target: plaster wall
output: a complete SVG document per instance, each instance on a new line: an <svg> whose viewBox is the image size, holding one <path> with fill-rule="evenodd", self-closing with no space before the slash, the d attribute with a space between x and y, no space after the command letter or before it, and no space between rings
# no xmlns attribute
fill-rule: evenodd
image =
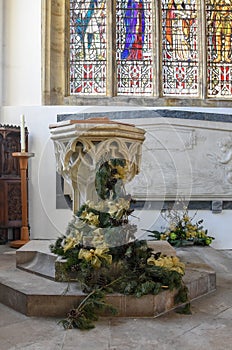
<svg viewBox="0 0 232 350"><path fill-rule="evenodd" d="M5 0L3 9L4 27L4 34L1 41L0 36L0 42L3 42L4 50L4 62L2 78L3 86L2 90L3 92L2 102L4 106L41 105L41 0ZM0 5L1 6L3 0L1 0ZM1 19L0 26L3 23Z"/></svg>
<svg viewBox="0 0 232 350"><path fill-rule="evenodd" d="M1 107L0 123L4 124L19 125L21 113L25 114L26 122L29 132L29 151L35 153L35 157L29 159L29 221L32 239L54 239L65 231L67 223L71 219L72 213L70 209L56 209L56 166L53 145L50 139L49 124L56 122L58 114L66 113L91 112L101 111L104 115L105 111L119 110L120 107L110 106L106 107L102 106L82 107L71 106L41 107L41 0L0 0L0 44L1 48L0 57L0 99ZM212 245L218 249L232 249L232 236L231 232L232 222L232 210L225 210L218 214L214 214L210 211L201 210L196 215L204 220L205 226L216 239ZM154 228L159 229L163 224L158 211L148 209L144 210L140 209L134 213L139 219L134 219L139 228L144 229ZM215 108L184 108L189 110L228 114L232 114L232 109ZM133 108L122 107L121 110L133 110Z"/></svg>
<svg viewBox="0 0 232 350"><path fill-rule="evenodd" d="M3 25L4 21L3 12L3 0L0 0L0 107L2 107L2 100L3 82L3 54L4 50L3 45ZM1 114L1 109L0 112Z"/></svg>

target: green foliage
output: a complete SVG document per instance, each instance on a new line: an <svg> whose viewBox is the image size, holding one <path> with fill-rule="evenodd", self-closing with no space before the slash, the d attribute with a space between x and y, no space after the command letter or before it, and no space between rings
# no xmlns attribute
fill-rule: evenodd
<svg viewBox="0 0 232 350"><path fill-rule="evenodd" d="M135 239L136 225L130 224L128 218L133 211L132 206L133 201L130 195L125 195L123 182L127 180L127 161L123 159L110 159L99 167L95 180L96 190L100 198L99 202L88 201L81 207L68 225L65 235L57 239L55 243L50 246L52 252L66 259L65 268L80 284L83 292L88 294L80 304L69 312L66 318L60 321L65 329L73 328L88 329L95 327L93 322L97 320L100 313L105 312L115 313L115 309L105 302L105 294L114 292L139 297L149 294L155 295L164 289L176 289L181 291L175 301L183 303L184 297L182 277L184 268L177 257L165 257L160 253L154 254L151 248L149 248L146 241ZM184 239L182 227L178 223L175 238L180 234L182 240ZM155 239L162 239L162 233L155 231L149 231Z"/></svg>
<svg viewBox="0 0 232 350"><path fill-rule="evenodd" d="M178 307L175 311L177 313L186 315L190 315L192 314L191 309L191 304L189 303L187 303L183 306Z"/></svg>
<svg viewBox="0 0 232 350"><path fill-rule="evenodd" d="M110 273L113 271L106 268L102 268L96 271L91 264L85 261L80 261L78 268L77 274L82 285L84 292L89 293L83 301L79 304L77 308L73 309L68 313L67 318L60 321L65 329L75 328L84 329L90 329L94 327L93 321L96 321L101 312L108 312L115 315L117 310L105 302L105 293L116 292L126 295L132 295L139 297L149 294L157 295L163 288L175 289L176 287L179 291L175 299L175 304L186 302L188 289L183 285L181 274L163 267L155 266L147 264L147 259L153 255L151 249L147 247L146 241L135 241L121 246L112 248L111 252L116 262L116 272Z"/></svg>
<svg viewBox="0 0 232 350"><path fill-rule="evenodd" d="M171 210L163 211L162 215L168 223L167 227L164 231L150 230L144 230L150 233L148 236L151 237L151 240L164 240L168 241L171 245L176 247L185 246L198 245L203 246L207 246L211 244L214 239L214 237L208 235L208 231L203 227L203 221L202 219L194 223L193 222L193 218L190 218L187 207L184 207L183 210Z"/></svg>
<svg viewBox="0 0 232 350"><path fill-rule="evenodd" d="M101 165L96 173L95 182L95 187L98 194L100 198L104 200L109 198L116 199L122 192L122 186L116 186L118 181L121 183L121 179L119 179L120 175L118 171L118 167L124 168L126 164L126 160L124 159L112 159L106 162L105 162Z"/></svg>
<svg viewBox="0 0 232 350"><path fill-rule="evenodd" d="M111 305L105 302L105 292L100 289L96 289L86 296L82 302L75 308L69 311L66 318L57 323L62 324L65 329L69 329L76 328L83 330L91 329L95 327L92 321L97 321L99 316L103 312L107 312L115 315L118 311Z"/></svg>
<svg viewBox="0 0 232 350"><path fill-rule="evenodd" d="M176 295L174 300L175 304L186 303L184 302L188 301L188 288L183 284L182 283L179 289L178 288L178 293Z"/></svg>

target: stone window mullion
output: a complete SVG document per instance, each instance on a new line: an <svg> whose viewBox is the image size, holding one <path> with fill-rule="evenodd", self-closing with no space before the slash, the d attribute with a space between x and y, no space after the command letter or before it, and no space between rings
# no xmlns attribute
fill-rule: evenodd
<svg viewBox="0 0 232 350"><path fill-rule="evenodd" d="M117 95L117 85L116 64L115 33L116 21L115 12L116 4L116 0L107 0L106 4L107 22L107 71L106 78L107 76L106 94L108 97L112 97Z"/></svg>
<svg viewBox="0 0 232 350"><path fill-rule="evenodd" d="M205 0L198 0L198 8L199 28L198 33L199 37L199 41L201 44L199 47L200 51L199 56L199 72L200 94L202 95L198 96L203 99L207 99L207 48L206 41L207 43L206 29L205 12L206 14L205 5Z"/></svg>
<svg viewBox="0 0 232 350"><path fill-rule="evenodd" d="M162 31L160 20L159 20L161 15L160 11L160 1L162 0L155 1L157 0L153 0L153 4L152 2L153 8L153 58L154 56L153 63L153 75L154 79L153 84L153 95L156 97L162 96L162 75L161 77L162 71L162 60L160 60L160 55L162 55L162 45L160 41L161 35L161 29Z"/></svg>
<svg viewBox="0 0 232 350"><path fill-rule="evenodd" d="M70 2L69 0L65 0L65 16L64 20L65 26L64 34L65 46L65 59L64 63L65 71L65 96L69 96L70 94L70 72L69 68L70 64L70 21Z"/></svg>
<svg viewBox="0 0 232 350"><path fill-rule="evenodd" d="M43 67L42 72L43 78L42 82L43 96L43 103L49 105L58 105L63 104L65 92L65 81L66 83L65 74L65 26L66 0L43 0L42 3L43 23L42 30Z"/></svg>

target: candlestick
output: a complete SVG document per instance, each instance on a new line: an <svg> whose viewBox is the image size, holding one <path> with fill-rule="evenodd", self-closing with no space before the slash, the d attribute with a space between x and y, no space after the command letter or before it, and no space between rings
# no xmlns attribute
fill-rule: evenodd
<svg viewBox="0 0 232 350"><path fill-rule="evenodd" d="M25 140L25 119L23 113L20 117L21 121L20 126L20 134L21 148L21 152L25 152L26 151Z"/></svg>
<svg viewBox="0 0 232 350"><path fill-rule="evenodd" d="M19 159L20 168L21 180L21 192L22 214L22 225L21 229L20 240L10 242L10 246L13 248L19 248L28 242L30 238L29 237L28 216L28 203L27 182L27 176L28 160L30 157L34 157L34 153L30 153L23 151L25 152L16 152L12 153L13 158L14 157L18 157Z"/></svg>

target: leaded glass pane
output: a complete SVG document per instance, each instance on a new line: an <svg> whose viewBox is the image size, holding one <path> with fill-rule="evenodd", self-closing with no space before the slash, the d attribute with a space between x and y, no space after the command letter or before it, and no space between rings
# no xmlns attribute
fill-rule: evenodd
<svg viewBox="0 0 232 350"><path fill-rule="evenodd" d="M198 24L196 0L162 0L161 10L162 16L162 79L163 95L199 95L199 53L197 29Z"/></svg>
<svg viewBox="0 0 232 350"><path fill-rule="evenodd" d="M70 0L70 94L106 94L106 29L106 9L105 4L106 0Z"/></svg>
<svg viewBox="0 0 232 350"><path fill-rule="evenodd" d="M208 65L208 97L224 97L228 96L231 97L232 91L232 56L231 47L232 25L232 0L207 0L206 3L207 27Z"/></svg>
<svg viewBox="0 0 232 350"><path fill-rule="evenodd" d="M118 0L116 3L116 53L117 67L118 89L118 95L122 94L145 95L152 95L153 91L152 84L153 79L152 58L152 0Z"/></svg>

